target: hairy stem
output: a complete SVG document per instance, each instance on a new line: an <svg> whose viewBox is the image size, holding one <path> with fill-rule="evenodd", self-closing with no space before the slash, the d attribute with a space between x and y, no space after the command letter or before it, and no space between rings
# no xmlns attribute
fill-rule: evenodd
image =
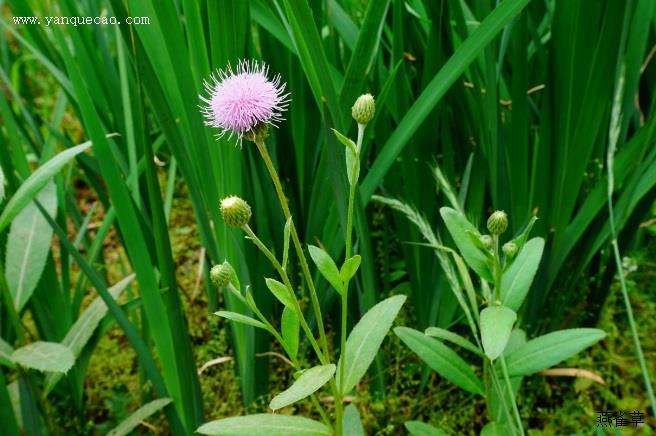
<svg viewBox="0 0 656 436"><path fill-rule="evenodd" d="M243 230L248 236L270 261L279 274L291 295L295 305L295 309L298 315L300 323L310 342L317 356L322 364L328 364L328 359L324 355L319 345L315 339L311 330L303 314L300 304L293 291L293 287L285 270L270 250L265 246L248 225L244 225Z"/></svg>
<svg viewBox="0 0 656 436"><path fill-rule="evenodd" d="M308 265L297 231L294 221L291 221L290 231L294 246L298 256L302 271L308 287L315 317L316 317L320 338L324 351L325 358L329 360L329 351L322 317L318 298L311 274ZM255 142L272 180L286 220L288 220L291 216L289 208L279 177L268 152L267 148L262 140L258 139Z"/></svg>
<svg viewBox="0 0 656 436"><path fill-rule="evenodd" d="M515 417L516 423L519 429L521 435L524 436L524 431L521 419L513 391L512 385L510 379L505 361L505 359L502 354L499 358L501 363L502 370L512 405Z"/></svg>

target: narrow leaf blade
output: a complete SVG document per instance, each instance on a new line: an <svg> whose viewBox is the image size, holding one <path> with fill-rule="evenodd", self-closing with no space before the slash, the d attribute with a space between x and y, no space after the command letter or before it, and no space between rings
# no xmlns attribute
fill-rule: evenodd
<svg viewBox="0 0 656 436"><path fill-rule="evenodd" d="M483 395L484 390L482 383L466 361L460 357L452 350L438 340L431 338L416 330L405 327L398 327L393 330L397 336L430 367L441 375L468 392Z"/></svg>
<svg viewBox="0 0 656 436"><path fill-rule="evenodd" d="M59 343L38 341L19 348L14 351L12 355L12 360L18 364L26 368L42 371L65 373L73 366L75 360L73 354L69 348Z"/></svg>
<svg viewBox="0 0 656 436"><path fill-rule="evenodd" d="M330 429L322 423L303 417L272 414L257 414L228 418L210 422L203 425L196 430L197 433L208 435L259 436L287 436L291 435L312 436L330 436L332 433Z"/></svg>
<svg viewBox="0 0 656 436"><path fill-rule="evenodd" d="M275 396L268 406L274 411L292 404L305 398L317 391L331 379L335 372L336 367L333 363L328 365L316 366L305 371L301 375L288 389Z"/></svg>
<svg viewBox="0 0 656 436"><path fill-rule="evenodd" d="M407 297L403 295L398 295L382 301L371 308L354 327L347 340L345 349L339 361L337 383L342 393L347 393L354 387L366 372L376 355L395 318ZM341 372L340 365L344 365L344 380L340 379Z"/></svg>
<svg viewBox="0 0 656 436"><path fill-rule="evenodd" d="M577 328L552 332L529 341L508 355L506 359L508 370L510 376L517 376L533 374L561 362L596 343L606 336L604 331L592 328Z"/></svg>

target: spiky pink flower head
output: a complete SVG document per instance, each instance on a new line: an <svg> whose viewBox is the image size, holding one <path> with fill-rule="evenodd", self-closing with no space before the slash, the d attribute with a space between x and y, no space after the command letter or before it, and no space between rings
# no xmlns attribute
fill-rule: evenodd
<svg viewBox="0 0 656 436"><path fill-rule="evenodd" d="M205 88L209 96L200 96L201 100L206 104L200 107L206 119L205 124L219 129L218 138L222 137L229 132L229 139L236 135L240 144L244 135L252 131L258 125L274 125L283 119L282 114L287 108L289 100L289 94L285 93L285 84L281 82L281 76L275 75L272 79L268 78L268 67L265 63L254 60L240 60L234 72L229 64L226 69L220 70L210 76L210 80L204 82Z"/></svg>

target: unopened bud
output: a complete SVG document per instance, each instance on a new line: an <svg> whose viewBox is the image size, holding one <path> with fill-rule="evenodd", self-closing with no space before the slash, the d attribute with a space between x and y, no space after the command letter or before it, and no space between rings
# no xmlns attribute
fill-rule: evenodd
<svg viewBox="0 0 656 436"><path fill-rule="evenodd" d="M505 243L502 248L502 250L505 256L509 258L513 258L516 254L518 250L518 245L514 242L510 241L510 242Z"/></svg>
<svg viewBox="0 0 656 436"><path fill-rule="evenodd" d="M354 119L358 124L365 125L369 123L373 118L375 114L375 104L374 97L370 94L363 94L357 99L352 108L352 115Z"/></svg>
<svg viewBox="0 0 656 436"><path fill-rule="evenodd" d="M212 282L220 289L224 288L229 284L232 277L234 273L233 267L226 261L221 264L214 265L210 271L210 277Z"/></svg>
<svg viewBox="0 0 656 436"><path fill-rule="evenodd" d="M481 235L479 239L481 244L484 248L490 250L493 246L493 238L489 235Z"/></svg>
<svg viewBox="0 0 656 436"><path fill-rule="evenodd" d="M251 216L251 208L244 200L236 196L231 196L224 198L221 202L221 213L224 220L227 225L235 227L242 227L247 224Z"/></svg>
<svg viewBox="0 0 656 436"><path fill-rule="evenodd" d="M492 235L500 235L506 231L508 224L507 214L503 211L495 211L489 218L487 222L487 227L489 231Z"/></svg>

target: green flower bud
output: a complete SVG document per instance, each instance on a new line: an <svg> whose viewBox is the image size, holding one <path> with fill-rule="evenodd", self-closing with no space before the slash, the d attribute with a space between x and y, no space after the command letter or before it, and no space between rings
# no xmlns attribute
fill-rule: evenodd
<svg viewBox="0 0 656 436"><path fill-rule="evenodd" d="M514 242L510 241L510 242L505 243L502 248L502 250L506 257L511 258L513 258L516 254L518 250L518 245Z"/></svg>
<svg viewBox="0 0 656 436"><path fill-rule="evenodd" d="M375 112L375 104L374 97L370 94L363 94L357 99L352 108L352 115L354 119L358 124L365 125L369 123L373 119Z"/></svg>
<svg viewBox="0 0 656 436"><path fill-rule="evenodd" d="M503 211L495 211L489 218L487 222L487 227L489 231L492 235L500 235L506 231L508 224L507 214Z"/></svg>
<svg viewBox="0 0 656 436"><path fill-rule="evenodd" d="M226 261L221 264L214 265L210 271L210 276L211 280L217 288L221 289L225 287L229 284L232 277L235 272L232 266Z"/></svg>
<svg viewBox="0 0 656 436"><path fill-rule="evenodd" d="M242 199L236 196L231 196L224 198L221 202L221 213L224 220L227 225L235 227L242 227L247 224L252 214L250 206Z"/></svg>
<svg viewBox="0 0 656 436"><path fill-rule="evenodd" d="M493 238L489 235L481 235L479 239L484 248L490 250L493 246Z"/></svg>

